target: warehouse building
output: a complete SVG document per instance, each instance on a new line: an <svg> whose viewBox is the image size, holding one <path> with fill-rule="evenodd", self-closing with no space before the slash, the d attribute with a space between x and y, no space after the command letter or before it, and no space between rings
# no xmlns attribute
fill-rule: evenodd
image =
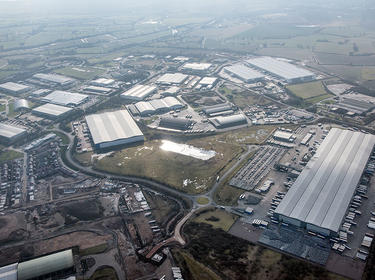
<svg viewBox="0 0 375 280"><path fill-rule="evenodd" d="M186 63L183 67L183 69L192 71L201 72L209 70L209 68L213 65L209 63Z"/></svg>
<svg viewBox="0 0 375 280"><path fill-rule="evenodd" d="M163 96L175 96L180 92L180 88L176 86L172 86L170 87L163 92L162 93Z"/></svg>
<svg viewBox="0 0 375 280"><path fill-rule="evenodd" d="M316 78L314 73L305 69L296 66L287 62L279 60L269 57L261 57L257 58L253 58L246 61L249 64L257 68L267 72L289 83L293 83L313 80Z"/></svg>
<svg viewBox="0 0 375 280"><path fill-rule="evenodd" d="M214 117L212 116L226 115L233 114L233 112L234 112L231 104L227 103L222 103L224 104L220 104L211 106L204 107L202 110L207 116Z"/></svg>
<svg viewBox="0 0 375 280"><path fill-rule="evenodd" d="M110 94L115 89L105 87L97 86L87 86L82 89L82 90L87 93L91 93L95 94L106 95Z"/></svg>
<svg viewBox="0 0 375 280"><path fill-rule="evenodd" d="M25 129L17 127L13 125L9 125L4 123L0 123L0 138L1 142L8 144L14 143L16 141L23 137L27 134L27 131Z"/></svg>
<svg viewBox="0 0 375 280"><path fill-rule="evenodd" d="M144 141L144 136L143 134L127 110L118 110L120 111L108 112L100 114L90 115L86 117L86 121L89 129L96 149L100 149L109 148L121 145Z"/></svg>
<svg viewBox="0 0 375 280"><path fill-rule="evenodd" d="M218 79L215 77L205 77L199 81L199 84L203 86L211 86L211 87L215 85Z"/></svg>
<svg viewBox="0 0 375 280"><path fill-rule="evenodd" d="M214 118L210 118L209 120L216 128L220 129L237 126L247 124L247 118L242 114L235 114L237 115L225 116L219 116Z"/></svg>
<svg viewBox="0 0 375 280"><path fill-rule="evenodd" d="M16 101L15 99L14 105L14 109L15 111L28 110L29 108L29 104L27 100L23 99L17 99Z"/></svg>
<svg viewBox="0 0 375 280"><path fill-rule="evenodd" d="M87 101L89 97L90 96L78 93L73 93L65 91L56 90L41 99L42 101L58 105L74 107L79 105Z"/></svg>
<svg viewBox="0 0 375 280"><path fill-rule="evenodd" d="M14 263L0 268L0 279L5 280L17 280L17 271L18 263Z"/></svg>
<svg viewBox="0 0 375 280"><path fill-rule="evenodd" d="M64 87L72 85L75 81L76 80L65 76L54 74L46 74L40 73L38 74L33 75L33 79L41 81L41 82L49 84L55 86L59 86Z"/></svg>
<svg viewBox="0 0 375 280"><path fill-rule="evenodd" d="M18 95L26 92L30 90L30 87L22 84L12 82L8 82L6 83L0 84L0 92L8 93L14 95Z"/></svg>
<svg viewBox="0 0 375 280"><path fill-rule="evenodd" d="M153 94L157 91L157 87L148 85L137 85L132 88L121 94L121 96L122 98L131 100L140 101Z"/></svg>
<svg viewBox="0 0 375 280"><path fill-rule="evenodd" d="M181 73L168 73L163 75L156 81L156 83L166 85L178 85L183 83L188 77L189 76Z"/></svg>
<svg viewBox="0 0 375 280"><path fill-rule="evenodd" d="M43 105L33 109L32 112L35 115L54 120L61 119L63 118L71 112L74 110L71 108L53 104L45 104Z"/></svg>
<svg viewBox="0 0 375 280"><path fill-rule="evenodd" d="M230 66L224 68L224 72L247 83L252 83L260 81L264 79L265 77L266 76L242 64L238 64L236 65Z"/></svg>
<svg viewBox="0 0 375 280"><path fill-rule="evenodd" d="M273 134L273 138L278 141L287 142L294 142L295 138L295 135L294 137L293 133L285 131L278 130Z"/></svg>
<svg viewBox="0 0 375 280"><path fill-rule="evenodd" d="M337 234L351 200L360 181L363 172L374 147L375 141L375 136L368 134L335 128L333 128L324 140L313 157L306 166L276 209L275 214L280 221L315 232L328 236Z"/></svg>
<svg viewBox="0 0 375 280"><path fill-rule="evenodd" d="M177 98L169 96L161 99L155 99L148 101L142 101L128 106L132 113L133 114L137 115L146 116L154 114L159 114L168 112L174 110L180 109L184 107L184 106Z"/></svg>
<svg viewBox="0 0 375 280"><path fill-rule="evenodd" d="M95 80L94 80L90 82L91 85L101 87L108 87L112 86L115 82L116 81L112 79L100 78Z"/></svg>
<svg viewBox="0 0 375 280"><path fill-rule="evenodd" d="M348 112L352 112L356 114L361 115L371 111L375 108L375 104L363 100L359 100L351 98L346 98L344 97L341 102L335 105L336 108L339 108L344 110Z"/></svg>
<svg viewBox="0 0 375 280"><path fill-rule="evenodd" d="M159 125L159 127L164 128L170 129L183 131L188 130L191 126L193 122L191 120L180 118L161 118Z"/></svg>

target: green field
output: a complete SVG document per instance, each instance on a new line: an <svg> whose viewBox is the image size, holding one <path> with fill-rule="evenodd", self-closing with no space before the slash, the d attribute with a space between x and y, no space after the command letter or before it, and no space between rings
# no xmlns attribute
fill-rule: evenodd
<svg viewBox="0 0 375 280"><path fill-rule="evenodd" d="M82 80L91 80L101 75L105 72L105 70L91 67L65 67L67 68L63 68L55 70L56 73L68 76L74 78Z"/></svg>
<svg viewBox="0 0 375 280"><path fill-rule="evenodd" d="M207 208L204 208L197 213L196 213L194 219L193 217L192 222L199 223L204 223L212 225L214 228L221 229L227 232L237 219L239 217L227 212L227 211L211 207Z"/></svg>
<svg viewBox="0 0 375 280"><path fill-rule="evenodd" d="M205 137L207 138L196 139L187 141L186 143L195 147L215 151L216 155L212 158L206 161L166 151L160 149L161 141L157 140L147 142L143 145L134 147L130 147L116 153L112 156L105 157L94 164L95 168L106 171L111 173L120 174L132 175L151 178L158 181L163 182L173 187L189 193L201 193L207 191L212 185L221 170L223 170L233 158L239 155L243 150L241 146L230 143L223 143L214 137Z"/></svg>
<svg viewBox="0 0 375 280"><path fill-rule="evenodd" d="M1 163L12 160L20 158L24 157L23 156L23 154L12 150L2 150L4 151L0 151L0 163Z"/></svg>
<svg viewBox="0 0 375 280"><path fill-rule="evenodd" d="M269 105L273 102L263 96L259 95L256 95L250 92L246 91L240 91L232 90L226 87L223 87L219 89L219 91L226 96L229 101L234 103L236 105L242 109L246 108L245 107L257 104L258 105Z"/></svg>
<svg viewBox="0 0 375 280"><path fill-rule="evenodd" d="M314 103L332 96L327 93L321 81L314 81L316 82L311 82L307 83L292 85L287 86L287 89L295 96L303 99L309 101L309 103ZM323 99L320 98L316 99L317 97L323 97Z"/></svg>

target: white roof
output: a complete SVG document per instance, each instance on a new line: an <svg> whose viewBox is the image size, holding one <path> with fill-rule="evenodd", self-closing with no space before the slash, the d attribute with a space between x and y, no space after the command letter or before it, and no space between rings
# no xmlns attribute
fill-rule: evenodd
<svg viewBox="0 0 375 280"><path fill-rule="evenodd" d="M225 70L238 77L244 80L254 80L264 78L265 76L261 73L246 66L242 64L237 64L231 66L225 67Z"/></svg>
<svg viewBox="0 0 375 280"><path fill-rule="evenodd" d="M169 96L161 99L154 99L150 101L146 102L144 101L138 102L134 104L138 111L142 114L152 114L159 110L167 109L171 110L183 107L179 100L178 100L174 97Z"/></svg>
<svg viewBox="0 0 375 280"><path fill-rule="evenodd" d="M143 134L127 110L118 110L120 111L109 112L87 116L86 119L88 126L95 144L99 144L125 139L141 136L143 136Z"/></svg>
<svg viewBox="0 0 375 280"><path fill-rule="evenodd" d="M1 83L0 88L4 89L8 91L14 92L18 92L26 90L30 87L28 86L12 82L8 82L3 84L2 85Z"/></svg>
<svg viewBox="0 0 375 280"><path fill-rule="evenodd" d="M15 126L2 123L0 123L0 136L7 138L12 138L17 136L21 134L26 132L26 130L22 128L16 127Z"/></svg>
<svg viewBox="0 0 375 280"><path fill-rule="evenodd" d="M88 95L78 93L74 93L63 91L61 91L57 90L42 98L43 101L59 105L63 105L64 106L69 105L73 105L75 106L80 104L84 102L88 97Z"/></svg>
<svg viewBox="0 0 375 280"><path fill-rule="evenodd" d="M314 73L305 69L296 66L287 62L279 60L269 57L258 57L260 58L255 58L247 60L246 62L254 66L262 69L284 79L288 80L307 77L314 76Z"/></svg>
<svg viewBox="0 0 375 280"><path fill-rule="evenodd" d="M116 81L112 79L100 78L98 79L94 80L90 83L94 84L98 84L107 86L112 84Z"/></svg>
<svg viewBox="0 0 375 280"><path fill-rule="evenodd" d="M237 115L225 116L219 116L215 118L214 118L221 126L226 125L233 123L244 121L247 121L245 116L242 114L235 114Z"/></svg>
<svg viewBox="0 0 375 280"><path fill-rule="evenodd" d="M17 271L18 263L14 263L0 268L0 279L5 280L17 280Z"/></svg>
<svg viewBox="0 0 375 280"><path fill-rule="evenodd" d="M279 138L289 140L293 135L293 133L283 131L279 130L277 130L274 134L273 136L277 138Z"/></svg>
<svg viewBox="0 0 375 280"><path fill-rule="evenodd" d="M179 84L183 82L189 76L181 73L177 73L171 74L172 73L168 73L163 75L157 80L157 83L168 84Z"/></svg>
<svg viewBox="0 0 375 280"><path fill-rule="evenodd" d="M38 107L32 110L34 112L40 113L52 116L56 116L57 117L66 113L72 110L71 108L53 104L45 104L43 105Z"/></svg>
<svg viewBox="0 0 375 280"><path fill-rule="evenodd" d="M375 143L375 136L358 132L333 128L329 133L318 149L316 153L306 166L288 192L277 208L275 212L281 215L336 232L338 231L351 199L355 191L372 150Z"/></svg>
<svg viewBox="0 0 375 280"><path fill-rule="evenodd" d="M205 77L201 80L200 80L199 84L206 85L211 85L215 83L217 79L216 77Z"/></svg>
<svg viewBox="0 0 375 280"><path fill-rule="evenodd" d="M145 85L137 85L132 88L121 94L121 97L126 98L138 100L142 100L151 94L157 89L155 86Z"/></svg>
<svg viewBox="0 0 375 280"><path fill-rule="evenodd" d="M38 79L46 81L60 84L64 84L71 83L76 80L65 76L54 74L48 74L38 73L40 74L35 74L33 77Z"/></svg>
<svg viewBox="0 0 375 280"><path fill-rule="evenodd" d="M205 70L209 69L212 65L213 64L207 63L187 63L182 67L186 69L199 70Z"/></svg>

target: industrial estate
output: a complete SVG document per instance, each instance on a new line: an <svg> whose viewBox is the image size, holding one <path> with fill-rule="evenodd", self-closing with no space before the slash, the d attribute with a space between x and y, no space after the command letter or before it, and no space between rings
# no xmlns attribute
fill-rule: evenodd
<svg viewBox="0 0 375 280"><path fill-rule="evenodd" d="M375 146L375 96L370 86L352 81L321 65L316 55L296 57L279 50L287 47L275 41L271 47L260 44L261 50L231 50L224 47L207 47L211 39L206 34L197 47L172 45L182 32L215 33L229 23L215 19L177 25L162 32L163 25L149 33L139 33L140 44L123 46L116 32L79 37L75 43L81 45L89 44L90 50L113 44L116 49L91 56L69 53L69 41L10 48L4 43L0 50L0 72L19 59L40 54L43 63L24 72L11 71L0 76L0 279L12 280L41 279L164 279L373 279L375 252ZM142 19L133 28L149 28L160 23ZM142 42L142 38L159 32L164 35ZM255 28L247 22L236 23L232 26ZM236 42L251 35L241 32ZM61 43L62 50L53 53ZM265 15L262 20L273 21Z"/></svg>

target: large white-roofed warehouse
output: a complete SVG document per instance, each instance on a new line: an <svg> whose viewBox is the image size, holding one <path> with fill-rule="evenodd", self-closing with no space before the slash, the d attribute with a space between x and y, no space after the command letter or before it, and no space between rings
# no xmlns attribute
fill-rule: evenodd
<svg viewBox="0 0 375 280"><path fill-rule="evenodd" d="M257 82L263 80L265 77L265 75L242 64L238 64L230 66L223 68L226 73L239 79L246 82Z"/></svg>
<svg viewBox="0 0 375 280"><path fill-rule="evenodd" d="M209 121L217 128L221 129L231 127L248 124L247 119L242 113L240 114L233 115L227 116L219 116L214 118L210 118Z"/></svg>
<svg viewBox="0 0 375 280"><path fill-rule="evenodd" d="M333 128L322 143L314 156L308 163L276 209L275 214L280 221L315 232L328 236L331 235L337 235L352 198L355 192L375 144L375 136L368 134L335 128Z"/></svg>
<svg viewBox="0 0 375 280"><path fill-rule="evenodd" d="M31 89L30 87L25 85L12 82L6 82L8 83L0 84L0 92L4 91L3 92L17 95L28 91Z"/></svg>
<svg viewBox="0 0 375 280"><path fill-rule="evenodd" d="M292 83L306 81L310 81L315 79L315 74L312 72L303 68L294 65L290 63L273 58L269 57L261 57L257 58L253 58L246 61L249 64L257 68L265 71L289 83Z"/></svg>
<svg viewBox="0 0 375 280"><path fill-rule="evenodd" d="M22 128L16 127L14 125L10 125L2 123L0 123L0 140L5 143L9 144L14 142L16 141L27 134L27 132L26 130Z"/></svg>
<svg viewBox="0 0 375 280"><path fill-rule="evenodd" d="M148 85L137 85L133 87L125 92L124 91L121 95L122 98L131 100L140 101L157 91L157 87Z"/></svg>
<svg viewBox="0 0 375 280"><path fill-rule="evenodd" d="M103 149L121 145L144 141L144 136L134 120L131 116L127 110L118 110L120 111L109 112L87 116L86 119L87 124L90 131L95 148L99 149Z"/></svg>

